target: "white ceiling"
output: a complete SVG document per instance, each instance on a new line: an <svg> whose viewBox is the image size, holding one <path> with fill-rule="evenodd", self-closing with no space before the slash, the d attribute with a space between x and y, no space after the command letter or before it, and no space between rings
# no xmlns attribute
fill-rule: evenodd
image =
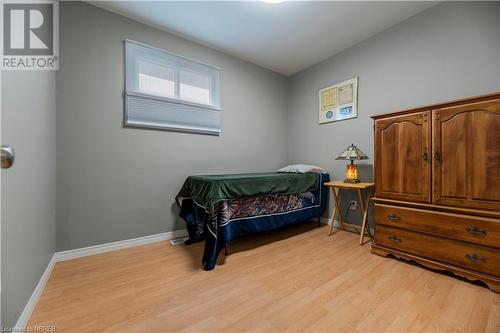
<svg viewBox="0 0 500 333"><path fill-rule="evenodd" d="M168 31L280 73L290 75L321 61L390 27L436 4L436 2L417 1L405 2L330 2L294 1L271 4L258 1L230 2L214 2L210 1L194 2L143 1L106 1L92 3L97 6Z"/></svg>

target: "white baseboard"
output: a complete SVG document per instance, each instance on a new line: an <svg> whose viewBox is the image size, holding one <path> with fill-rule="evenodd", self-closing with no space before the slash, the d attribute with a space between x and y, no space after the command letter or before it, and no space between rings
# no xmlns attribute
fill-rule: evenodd
<svg viewBox="0 0 500 333"><path fill-rule="evenodd" d="M48 264L46 268L34 290L28 302L22 312L15 326L18 329L25 328L32 314L39 299L40 298L54 267L56 263L56 255L54 254Z"/></svg>
<svg viewBox="0 0 500 333"><path fill-rule="evenodd" d="M56 261L59 262L78 258L103 253L109 252L121 249L163 241L187 236L187 230L182 229L174 231L157 234L141 237L119 241L92 246L76 249L58 252L55 253Z"/></svg>
<svg viewBox="0 0 500 333"><path fill-rule="evenodd" d="M93 246L54 253L32 294L18 320L15 327L18 328L25 328L39 300L56 263L59 262L78 258L112 251L151 243L184 237L188 234L186 229L179 230L141 237Z"/></svg>
<svg viewBox="0 0 500 333"><path fill-rule="evenodd" d="M320 217L320 222L323 224L330 225L332 220L332 219L325 217L321 216L323 217ZM337 223L338 225L338 221L334 221ZM336 226L336 224L333 225Z"/></svg>
<svg viewBox="0 0 500 333"><path fill-rule="evenodd" d="M327 217L321 216L320 219L320 221L322 224L331 225L332 221L332 219ZM341 226L340 225L339 221L337 220L334 221L334 226L337 227ZM315 219L311 219L311 221L316 221L317 223L317 218L313 218Z"/></svg>
<svg viewBox="0 0 500 333"><path fill-rule="evenodd" d="M187 229L179 230L130 239L70 250L53 253L54 254L46 268L16 324L16 328L25 328L28 322L48 280L56 263L64 261L113 251L162 241L166 241L187 236ZM321 217L320 222L328 225L332 223L332 219ZM339 221L335 220L334 224L335 228L340 226Z"/></svg>
<svg viewBox="0 0 500 333"><path fill-rule="evenodd" d="M325 217L321 217L320 220L320 222L324 224L331 225L333 219ZM340 222L337 220L335 220L334 223L334 227L339 228L340 228ZM373 236L375 234L375 230L372 228L370 228L370 230Z"/></svg>

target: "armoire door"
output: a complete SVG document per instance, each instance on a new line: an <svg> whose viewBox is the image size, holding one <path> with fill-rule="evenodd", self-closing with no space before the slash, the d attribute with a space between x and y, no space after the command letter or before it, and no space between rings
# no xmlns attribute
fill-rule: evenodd
<svg viewBox="0 0 500 333"><path fill-rule="evenodd" d="M499 99L434 110L432 114L433 120L433 202L437 204L463 206L467 207L500 210L500 99Z"/></svg>
<svg viewBox="0 0 500 333"><path fill-rule="evenodd" d="M430 140L431 136L430 129L430 112L421 112L413 114L397 116L385 119L376 120L375 125L375 175L376 197L419 202L430 202L431 160L430 150L431 146Z"/></svg>

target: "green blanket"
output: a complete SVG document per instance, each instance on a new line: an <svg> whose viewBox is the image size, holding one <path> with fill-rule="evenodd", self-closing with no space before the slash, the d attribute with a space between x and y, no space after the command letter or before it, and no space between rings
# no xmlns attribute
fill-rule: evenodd
<svg viewBox="0 0 500 333"><path fill-rule="evenodd" d="M274 173L229 174L222 175L191 176L187 178L176 199L180 205L183 198L191 198L198 204L211 211L216 203L233 198L261 195L271 193L296 194L311 191L318 190L320 185L320 178L318 174L312 173L299 174L291 173Z"/></svg>

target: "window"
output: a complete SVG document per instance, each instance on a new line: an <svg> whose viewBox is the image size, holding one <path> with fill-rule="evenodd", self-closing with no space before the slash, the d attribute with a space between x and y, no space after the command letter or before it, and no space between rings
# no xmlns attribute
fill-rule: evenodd
<svg viewBox="0 0 500 333"><path fill-rule="evenodd" d="M125 103L125 125L132 126L158 128L212 134L220 134L220 112L219 93L220 69L175 55L162 50L126 39L125 44L126 82Z"/></svg>

